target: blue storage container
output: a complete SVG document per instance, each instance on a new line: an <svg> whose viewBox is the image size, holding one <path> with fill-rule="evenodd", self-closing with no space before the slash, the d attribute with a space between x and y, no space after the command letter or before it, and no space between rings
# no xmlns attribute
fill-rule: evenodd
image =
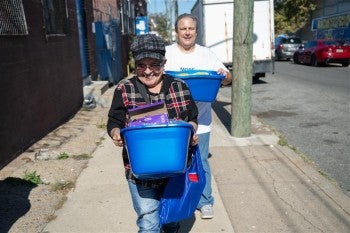
<svg viewBox="0 0 350 233"><path fill-rule="evenodd" d="M168 177L179 174L184 173L186 168L188 151L192 129L192 125L183 121L172 121L167 124L151 125L123 128L121 131L122 136L124 137L132 171L137 178L144 179Z"/></svg>
<svg viewBox="0 0 350 233"><path fill-rule="evenodd" d="M208 102L214 102L216 98L219 89L222 81L225 77L225 75L218 74L216 71L200 70L193 70L189 71L166 71L166 73L174 77L179 78L184 80L188 86L195 101Z"/></svg>

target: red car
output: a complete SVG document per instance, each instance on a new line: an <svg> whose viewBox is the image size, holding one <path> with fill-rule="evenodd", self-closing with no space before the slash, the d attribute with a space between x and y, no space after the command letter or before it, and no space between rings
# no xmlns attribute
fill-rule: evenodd
<svg viewBox="0 0 350 233"><path fill-rule="evenodd" d="M294 53L293 57L294 63L299 64L299 63L308 64L314 66L324 65L328 63L340 63L344 67L349 66L350 60L350 45L345 44L340 41L334 40L313 40L308 42L303 46L302 46Z"/></svg>

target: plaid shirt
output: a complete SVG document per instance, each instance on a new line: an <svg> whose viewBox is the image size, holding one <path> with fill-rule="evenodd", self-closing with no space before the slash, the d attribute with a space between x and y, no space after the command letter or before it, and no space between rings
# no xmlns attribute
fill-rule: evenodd
<svg viewBox="0 0 350 233"><path fill-rule="evenodd" d="M165 102L168 113L169 119L181 119L187 121L192 121L197 123L198 110L187 86L184 81L172 77L165 74L163 76L163 85L159 94L148 93L149 98L151 103L162 101ZM125 128L129 118L128 110L136 107L137 106L141 106L146 104L145 100L138 90L136 83L138 80L136 76L120 81L116 87L113 98L110 110L109 109L107 128L109 134L113 128ZM167 179L142 180L135 178L131 170L129 161L125 147L123 149L123 159L125 170L126 178L129 179L135 183L145 186L158 187L166 183Z"/></svg>

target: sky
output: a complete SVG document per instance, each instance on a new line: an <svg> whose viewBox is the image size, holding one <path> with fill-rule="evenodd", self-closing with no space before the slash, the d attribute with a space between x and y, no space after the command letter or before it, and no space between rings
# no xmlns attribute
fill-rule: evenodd
<svg viewBox="0 0 350 233"><path fill-rule="evenodd" d="M167 3L172 2L173 6L173 10L174 8L174 0L148 0L148 12L149 14L156 13L165 13L166 9L165 5L166 1ZM176 0L178 1L178 5L179 15L183 13L190 13L193 6L196 1L197 0Z"/></svg>

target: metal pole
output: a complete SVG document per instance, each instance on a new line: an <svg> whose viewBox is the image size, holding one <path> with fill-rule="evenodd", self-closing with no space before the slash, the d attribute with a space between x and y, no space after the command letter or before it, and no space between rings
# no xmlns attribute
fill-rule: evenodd
<svg viewBox="0 0 350 233"><path fill-rule="evenodd" d="M178 1L176 0L174 0L174 7L175 15L175 19L177 19L179 11L178 10Z"/></svg>

